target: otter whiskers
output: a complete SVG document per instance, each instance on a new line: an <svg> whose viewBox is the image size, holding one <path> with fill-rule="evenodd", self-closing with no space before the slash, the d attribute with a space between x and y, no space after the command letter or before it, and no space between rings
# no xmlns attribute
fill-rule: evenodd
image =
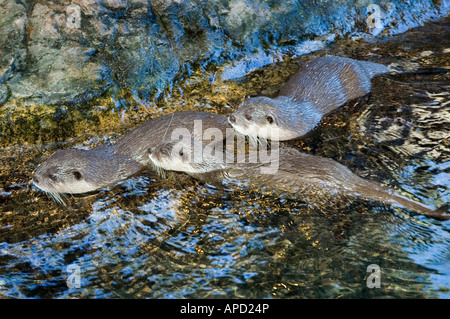
<svg viewBox="0 0 450 319"><path fill-rule="evenodd" d="M59 204L61 204L65 206L67 206L67 205L63 199L62 197L68 197L63 193L59 193L52 191L49 190L45 191L43 190L44 194L45 192L47 196L52 199Z"/></svg>
<svg viewBox="0 0 450 319"><path fill-rule="evenodd" d="M151 164L153 169L159 177L163 178L164 179L166 178L166 174L164 173L167 171L156 164L150 159Z"/></svg>

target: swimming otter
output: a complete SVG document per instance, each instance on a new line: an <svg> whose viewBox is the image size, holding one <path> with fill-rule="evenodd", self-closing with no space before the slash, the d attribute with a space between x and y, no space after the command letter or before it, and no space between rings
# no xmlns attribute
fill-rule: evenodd
<svg viewBox="0 0 450 319"><path fill-rule="evenodd" d="M152 165L147 154L148 147L153 147L167 139L171 139L171 134L178 131L174 129L185 129L179 133L186 134L186 129L195 138L202 139L206 130L215 129L219 131L211 131L211 138L226 138L227 128L231 129L226 117L213 113L190 111L178 112L152 119L134 129L123 136L112 145L101 145L89 150L73 149L58 151L40 165L31 179L35 186L53 196L56 200L62 202L59 193L69 193L76 194L94 191L119 182Z"/></svg>
<svg viewBox="0 0 450 319"><path fill-rule="evenodd" d="M296 199L301 198L312 204L321 205L339 198L359 198L388 204L409 210L438 219L450 219L450 215L401 195L394 190L376 182L363 179L354 174L347 168L341 164L331 159L302 153L294 149L279 149L279 155L271 159L276 161L278 169L271 174L262 174L260 169L274 163L253 162L251 158L258 159L258 154L250 154L242 161L233 160L229 163L226 159L234 158L228 154L218 154L206 149L200 142L188 138L184 138L178 141L171 141L165 142L149 150L149 159L157 166L164 169L186 172L194 177L210 184L218 184L246 186L264 193L287 196ZM194 152L192 151L195 147L204 149L201 156L194 157Z"/></svg>
<svg viewBox="0 0 450 319"><path fill-rule="evenodd" d="M371 80L375 75L389 72L389 68L381 64L334 56L327 56L311 60L283 86L276 98L271 98L262 96L249 98L242 103L234 113L229 116L230 123L237 131L245 135L280 141L293 139L302 136L313 129L320 121L323 116L341 106L347 102L367 95L371 89Z"/></svg>

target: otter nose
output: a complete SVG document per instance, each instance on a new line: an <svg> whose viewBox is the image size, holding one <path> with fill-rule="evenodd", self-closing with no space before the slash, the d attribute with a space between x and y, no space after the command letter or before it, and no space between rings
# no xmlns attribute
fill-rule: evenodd
<svg viewBox="0 0 450 319"><path fill-rule="evenodd" d="M39 179L35 176L34 177L33 175L32 180L35 184L38 184L39 183Z"/></svg>
<svg viewBox="0 0 450 319"><path fill-rule="evenodd" d="M232 123L235 123L236 121L236 119L234 115L230 115L229 117L229 121Z"/></svg>

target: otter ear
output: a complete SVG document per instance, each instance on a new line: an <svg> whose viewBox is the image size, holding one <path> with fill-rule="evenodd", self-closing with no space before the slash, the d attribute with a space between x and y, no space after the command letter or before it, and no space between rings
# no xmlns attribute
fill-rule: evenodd
<svg viewBox="0 0 450 319"><path fill-rule="evenodd" d="M159 152L160 150L161 154L165 155L166 156L170 156L172 148L173 148L173 145L171 143L167 143L169 144L166 144L160 147Z"/></svg>

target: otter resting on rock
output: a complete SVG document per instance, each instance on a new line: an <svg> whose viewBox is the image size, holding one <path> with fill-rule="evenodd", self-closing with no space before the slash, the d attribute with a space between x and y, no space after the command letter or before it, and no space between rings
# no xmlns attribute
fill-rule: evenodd
<svg viewBox="0 0 450 319"><path fill-rule="evenodd" d="M280 141L294 139L302 136L313 129L321 120L323 116L348 102L367 95L371 89L371 79L376 75L389 72L389 68L381 64L334 56L327 56L318 58L308 61L302 69L292 77L288 81L282 88L276 98L271 98L262 96L249 98L242 103L234 113L229 116L229 121L235 130L245 135Z"/></svg>
<svg viewBox="0 0 450 319"><path fill-rule="evenodd" d="M285 195L292 198L305 200L310 204L322 205L337 198L357 198L379 202L402 208L431 217L444 220L450 219L450 215L442 211L413 200L399 194L394 190L379 183L360 178L343 165L331 159L302 153L294 149L279 149L279 156L273 156L270 163L257 160L259 154L248 154L244 161L237 161L232 154L221 153L216 149L208 149L198 141L190 138L182 138L181 140L165 142L149 150L149 157L153 164L161 169L185 172L194 177L209 184L244 185L264 193L273 194L278 196ZM261 168L270 166L277 168L270 173L262 173Z"/></svg>
<svg viewBox="0 0 450 319"><path fill-rule="evenodd" d="M226 136L229 125L226 117L208 112L184 111L162 116L148 121L127 133L111 145L101 145L89 150L73 149L58 151L40 165L32 177L32 181L35 186L51 195L55 200L62 202L60 194L65 193L77 194L91 192L120 182L140 171L151 166L147 153L148 148L153 147L166 140L170 140L178 128L182 134L190 133L196 138L202 139L206 130L213 129L219 132L222 138Z"/></svg>

